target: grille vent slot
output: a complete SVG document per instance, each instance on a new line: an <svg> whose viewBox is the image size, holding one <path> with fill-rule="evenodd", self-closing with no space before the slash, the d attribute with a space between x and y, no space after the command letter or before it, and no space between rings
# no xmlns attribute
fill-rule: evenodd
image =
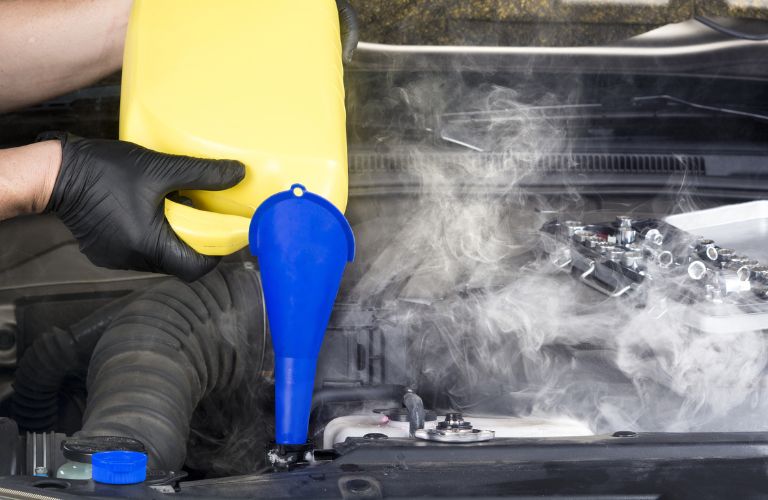
<svg viewBox="0 0 768 500"><path fill-rule="evenodd" d="M350 172L358 174L393 172L407 172L411 165L417 165L424 162L443 164L447 167L485 162L495 168L508 163L511 168L519 167L543 174L552 173L599 174L675 175L705 176L705 160L703 156L646 154L549 154L536 157L531 155L502 153L419 153L415 154L397 153L387 153L351 152L350 157Z"/></svg>

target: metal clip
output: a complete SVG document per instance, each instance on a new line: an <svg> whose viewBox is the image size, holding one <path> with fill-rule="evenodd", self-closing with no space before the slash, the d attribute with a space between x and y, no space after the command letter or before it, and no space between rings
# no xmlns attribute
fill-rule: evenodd
<svg viewBox="0 0 768 500"><path fill-rule="evenodd" d="M580 275L580 281L586 285L612 298L620 297L631 289L631 284L614 290L612 290L599 284L599 282L588 277L596 271L596 264L594 261L590 261L589 267L585 272Z"/></svg>

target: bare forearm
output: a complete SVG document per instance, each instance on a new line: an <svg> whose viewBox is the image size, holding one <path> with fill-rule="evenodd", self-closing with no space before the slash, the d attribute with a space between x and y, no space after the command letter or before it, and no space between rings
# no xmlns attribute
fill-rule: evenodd
<svg viewBox="0 0 768 500"><path fill-rule="evenodd" d="M124 41L132 0L0 0L0 112L17 108L81 88L119 69L121 65Z"/></svg>
<svg viewBox="0 0 768 500"><path fill-rule="evenodd" d="M26 146L7 149L0 149L0 220L22 215L42 212L48 204L61 164L61 145L59 141L46 141Z"/></svg>

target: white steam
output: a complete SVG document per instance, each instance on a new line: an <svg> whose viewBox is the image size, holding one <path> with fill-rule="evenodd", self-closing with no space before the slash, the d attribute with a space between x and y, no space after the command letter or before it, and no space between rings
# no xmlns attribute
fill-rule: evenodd
<svg viewBox="0 0 768 500"><path fill-rule="evenodd" d="M451 122L451 136L482 150L502 153L493 161L469 151L461 159L442 162L425 147L413 155L411 165L421 184L420 195L397 213L383 205L378 216L355 227L361 246L361 275L349 295L365 307L380 307L379 322L408 338L409 352L404 370L429 407L511 415L569 416L586 420L597 433L626 429L642 431L749 430L766 429L762 416L768 403L765 393L766 342L762 331L727 335L698 332L685 324L691 308L666 297L670 285L657 278L649 294L617 299L602 297L553 265L544 253L539 228L558 210L578 219L583 204L572 189L555 200L527 193L520 183L541 174L535 168L537 157L570 149L564 131L541 117L537 110L519 105L520 97L514 90L496 87L448 97L484 119ZM416 117L440 114L447 90L425 83L396 90ZM677 207L694 208L690 199L681 195ZM611 220L614 214L597 214L594 222ZM537 97L537 104L552 104L552 97Z"/></svg>

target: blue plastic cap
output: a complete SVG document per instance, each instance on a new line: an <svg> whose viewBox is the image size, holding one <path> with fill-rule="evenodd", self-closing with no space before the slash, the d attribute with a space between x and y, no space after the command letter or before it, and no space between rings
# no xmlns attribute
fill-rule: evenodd
<svg viewBox="0 0 768 500"><path fill-rule="evenodd" d="M92 454L92 477L94 481L107 484L131 484L140 483L146 480L147 455L139 452L123 451L109 451Z"/></svg>
<svg viewBox="0 0 768 500"><path fill-rule="evenodd" d="M317 359L346 264L354 258L355 245L352 230L344 215L331 203L319 195L309 192L301 184L294 184L290 190L275 194L259 206L251 222L249 238L251 252L258 258L275 359L276 444L302 444L306 443Z"/></svg>

